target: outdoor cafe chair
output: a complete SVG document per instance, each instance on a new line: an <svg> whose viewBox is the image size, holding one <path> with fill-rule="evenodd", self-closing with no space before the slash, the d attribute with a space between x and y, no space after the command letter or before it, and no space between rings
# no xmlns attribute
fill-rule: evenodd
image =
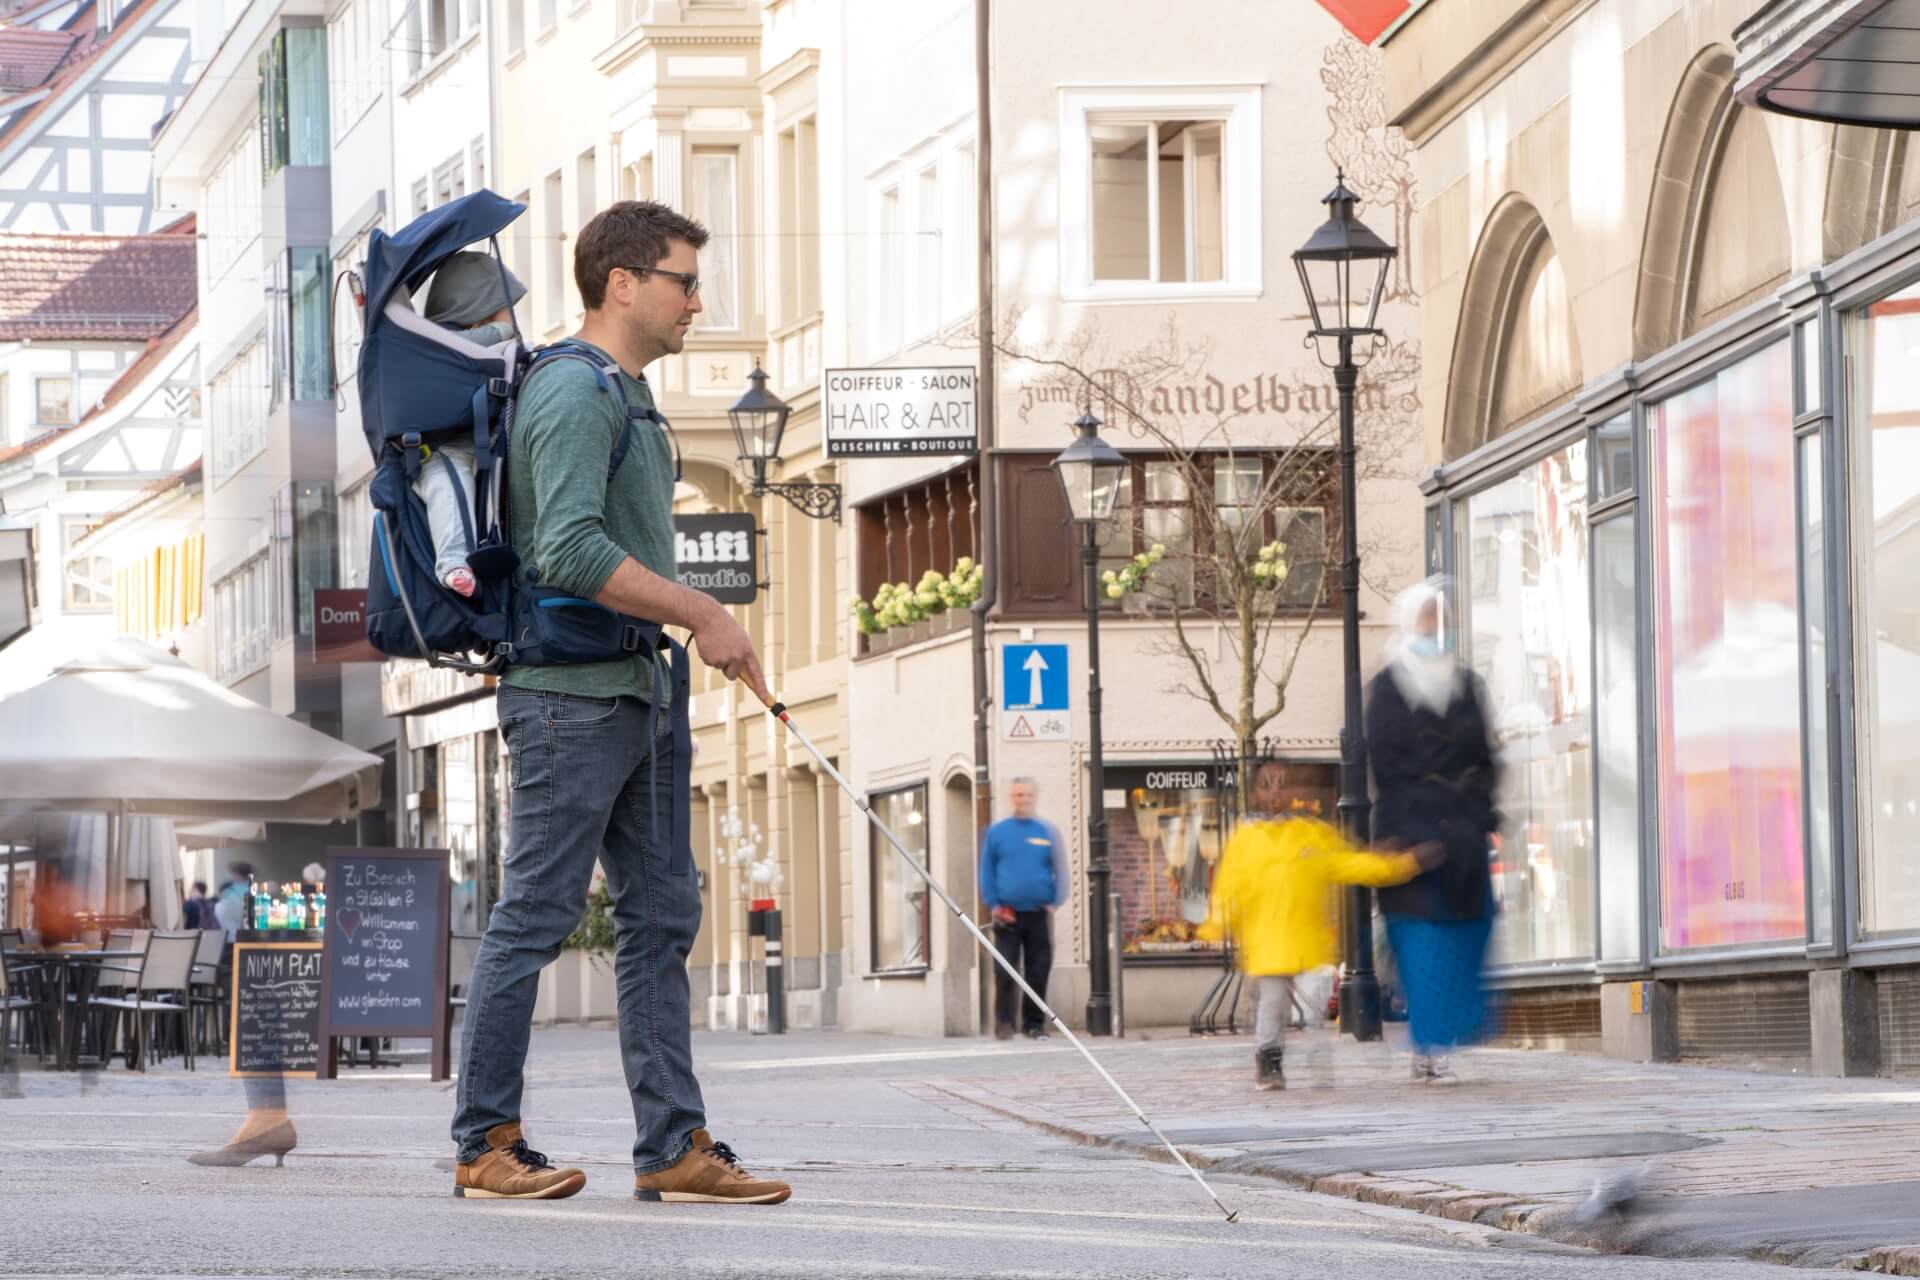
<svg viewBox="0 0 1920 1280"><path fill-rule="evenodd" d="M128 1068L144 1071L148 1063L158 1060L159 1048L154 1035L158 1023L165 1018L176 1018L188 1070L194 1070L192 1038L187 1020L191 1009L190 996L191 976L201 930L178 932L153 932L140 974L119 996L95 997L95 1007L116 1011L123 1016L132 1015L134 1038L127 1051Z"/></svg>
<svg viewBox="0 0 1920 1280"><path fill-rule="evenodd" d="M4 1070L9 1059L15 1021L19 1019L23 1029L21 1052L25 1051L27 1040L24 1030L30 1025L41 1031L42 1041L44 1037L42 1025L44 1011L40 1001L16 987L15 976L37 976L37 966L20 963L20 958L12 950L0 950L0 1070Z"/></svg>
<svg viewBox="0 0 1920 1280"><path fill-rule="evenodd" d="M189 999L201 1052L225 1053L227 992L226 975L226 938L221 930L201 930L191 974L192 978Z"/></svg>

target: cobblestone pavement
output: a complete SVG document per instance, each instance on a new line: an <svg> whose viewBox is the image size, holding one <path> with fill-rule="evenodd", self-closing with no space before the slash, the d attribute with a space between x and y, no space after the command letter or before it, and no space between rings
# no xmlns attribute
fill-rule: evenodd
<svg viewBox="0 0 1920 1280"><path fill-rule="evenodd" d="M1897 1274L1920 1274L1920 1179L1920 1088L1909 1082L1815 1078L1693 1065L1633 1065L1592 1056L1488 1049L1457 1057L1457 1086L1416 1085L1403 1049L1344 1041L1321 1029L1289 1042L1286 1093L1255 1092L1248 1039L1166 1039L1117 1048L1110 1055L1135 1099L1195 1163L1223 1172L1259 1174L1301 1188L1614 1249L1681 1256L1727 1254L1813 1265L1867 1266ZM1158 1145L1091 1072L1083 1079L1000 1072L990 1078L946 1073L921 1085L921 1096L989 1109L1059 1136L1153 1156ZM1631 1211L1583 1228L1570 1221L1599 1178L1636 1172L1645 1191Z"/></svg>
<svg viewBox="0 0 1920 1280"><path fill-rule="evenodd" d="M456 1200L450 1194L450 1086L413 1067L288 1086L300 1141L283 1168L205 1169L185 1163L186 1153L222 1142L243 1108L241 1086L215 1069L0 1076L0 1276L694 1277L1206 1277L1210 1280L1346 1275L1569 1280L1630 1270L1636 1280L1758 1280L1779 1270L1743 1260L1664 1261L1613 1257L1530 1234L1307 1193L1255 1172L1218 1172L1213 1181L1242 1217L1229 1227L1179 1171L1129 1151L1051 1135L1002 1112L1058 1103L1088 1133L1121 1133L1121 1114L1086 1087L1102 1088L1065 1044L929 1041L812 1033L776 1038L700 1033L695 1045L714 1129L753 1169L791 1179L797 1194L779 1208L639 1205L628 1196L631 1121L611 1030L537 1032L525 1116L534 1146L589 1173L587 1191L571 1200L523 1205ZM1310 1120L1311 1090L1250 1106L1231 1080L1245 1047L1184 1041L1099 1047L1118 1074L1190 1128L1182 1080L1251 1123L1319 1126L1329 1147L1347 1119ZM1358 1107L1387 1092L1384 1064L1324 1100ZM1546 1058L1520 1065L1550 1073Z"/></svg>

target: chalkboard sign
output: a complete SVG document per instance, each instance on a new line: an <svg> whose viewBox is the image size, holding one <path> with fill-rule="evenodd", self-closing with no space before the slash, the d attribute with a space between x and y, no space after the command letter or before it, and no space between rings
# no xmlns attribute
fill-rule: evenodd
<svg viewBox="0 0 1920 1280"><path fill-rule="evenodd" d="M433 1039L433 1078L444 1078L446 1070L450 888L446 850L334 849L327 852L323 1034L328 1037L427 1038ZM322 1072L331 1077L332 1054Z"/></svg>
<svg viewBox="0 0 1920 1280"><path fill-rule="evenodd" d="M235 944L232 961L230 1074L236 1076L315 1076L320 1063L323 954L319 943L239 943Z"/></svg>

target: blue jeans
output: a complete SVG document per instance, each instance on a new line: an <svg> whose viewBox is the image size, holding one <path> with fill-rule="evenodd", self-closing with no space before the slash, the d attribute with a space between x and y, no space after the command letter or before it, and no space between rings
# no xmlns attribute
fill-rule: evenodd
<svg viewBox="0 0 1920 1280"><path fill-rule="evenodd" d="M601 699L503 686L497 691L499 719L511 759L511 827L502 898L494 909L477 955L469 995L452 1134L463 1162L486 1151L485 1134L497 1124L518 1120L539 971L558 956L563 941L581 920L596 856L605 869L613 906L619 1040L636 1126L634 1166L642 1175L672 1166L688 1151L693 1132L705 1125L704 1103L693 1071L687 961L703 912L690 846L688 802L690 758L684 656L678 656L671 708L654 719L647 704L633 698Z"/></svg>

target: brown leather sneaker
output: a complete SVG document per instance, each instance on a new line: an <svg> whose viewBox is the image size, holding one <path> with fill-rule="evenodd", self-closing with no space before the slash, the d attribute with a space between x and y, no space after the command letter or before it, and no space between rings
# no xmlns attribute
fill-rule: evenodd
<svg viewBox="0 0 1920 1280"><path fill-rule="evenodd" d="M741 1167L735 1153L724 1143L714 1141L706 1129L694 1131L692 1148L674 1166L658 1172L636 1177L634 1198L641 1201L691 1203L779 1204L787 1200L792 1192L787 1183L752 1176Z"/></svg>
<svg viewBox="0 0 1920 1280"><path fill-rule="evenodd" d="M554 1167L544 1155L527 1147L518 1122L508 1122L494 1127L486 1136L489 1150L473 1160L457 1164L455 1196L469 1198L552 1199L570 1197L585 1187L585 1174L579 1169Z"/></svg>

